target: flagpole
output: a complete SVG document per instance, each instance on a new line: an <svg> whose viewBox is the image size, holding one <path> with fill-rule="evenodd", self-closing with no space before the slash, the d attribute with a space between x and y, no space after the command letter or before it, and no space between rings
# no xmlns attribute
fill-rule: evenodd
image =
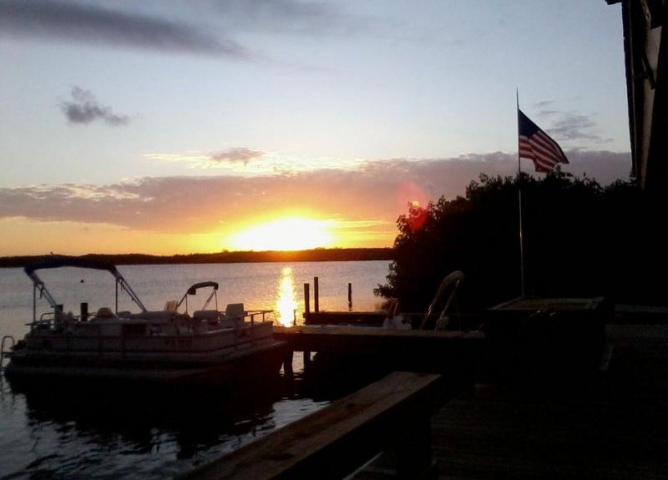
<svg viewBox="0 0 668 480"><path fill-rule="evenodd" d="M520 137L519 98L519 89L517 89L516 94L517 107L518 127L518 166L517 177L518 191L519 213L519 233L520 251L521 285L521 297L524 298L525 294L525 278L524 255L523 236L522 205L521 182L521 163L519 139Z"/></svg>

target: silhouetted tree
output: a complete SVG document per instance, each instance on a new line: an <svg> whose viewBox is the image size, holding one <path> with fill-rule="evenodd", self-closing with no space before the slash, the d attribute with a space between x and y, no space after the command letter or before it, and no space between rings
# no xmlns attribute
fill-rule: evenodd
<svg viewBox="0 0 668 480"><path fill-rule="evenodd" d="M410 204L408 212L397 219L398 234L394 243L394 258L385 284L374 290L377 295L387 298L398 298L402 311L424 311L443 277L454 270L462 270L466 276L461 290L460 303L462 310L475 311L521 295L521 262L519 228L519 191L521 186L525 280L525 294L537 296L611 296L617 299L652 297L652 285L638 280L646 268L637 260L657 258L663 241L651 240L653 254L648 251L639 256L639 251L648 246L646 235L659 235L659 228L648 228L648 205L640 189L632 182L617 182L604 189L590 177L577 178L557 168L541 179L523 173L519 178L482 175L468 186L464 197L447 200L443 197L423 207Z"/></svg>

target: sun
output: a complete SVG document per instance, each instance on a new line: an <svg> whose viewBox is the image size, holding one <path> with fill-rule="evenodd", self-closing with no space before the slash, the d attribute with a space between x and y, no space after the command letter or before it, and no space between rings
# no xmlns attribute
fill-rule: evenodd
<svg viewBox="0 0 668 480"><path fill-rule="evenodd" d="M333 240L329 222L296 217L290 217L271 221L251 227L233 236L232 243L235 249L261 251L274 250L278 251L299 250L328 247L332 246Z"/></svg>

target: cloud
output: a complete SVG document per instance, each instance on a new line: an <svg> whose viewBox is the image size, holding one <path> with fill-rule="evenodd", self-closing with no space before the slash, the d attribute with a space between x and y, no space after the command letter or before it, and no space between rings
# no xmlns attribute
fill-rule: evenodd
<svg viewBox="0 0 668 480"><path fill-rule="evenodd" d="M193 168L206 169L214 167L233 167L237 164L242 163L245 167L252 161L261 159L265 156L265 152L254 150L244 147L237 147L224 150L209 152L196 151L183 153L150 153L143 155L147 158L160 161L187 163ZM234 167L227 170L236 170Z"/></svg>
<svg viewBox="0 0 668 480"><path fill-rule="evenodd" d="M581 146L575 146L573 142L581 142L601 144L608 140L604 138L596 132L597 124L595 120L595 115L588 115L571 111L565 112L552 108L556 100L546 100L534 103L537 118L552 118L552 122L542 126L549 135L559 142L568 142L570 147L577 148L586 148ZM534 118L530 114L529 117Z"/></svg>
<svg viewBox="0 0 668 480"><path fill-rule="evenodd" d="M592 132L596 125L591 116L581 114L569 113L564 113L555 123L550 130L554 135L565 140L582 140L593 141L597 143L601 142L602 138L597 134Z"/></svg>
<svg viewBox="0 0 668 480"><path fill-rule="evenodd" d="M127 13L100 7L96 5L69 3L65 1L41 0L22 2L11 0L0 0L0 34L24 38L34 38L53 39L87 44L91 43L149 49L167 52L184 52L221 55L238 58L250 57L248 52L236 42L228 38L221 38L221 31L215 36L195 27L181 23L134 13Z"/></svg>
<svg viewBox="0 0 668 480"><path fill-rule="evenodd" d="M254 29L274 33L282 33L306 35L349 34L364 30L369 27L370 22L360 17L351 16L342 10L334 3L297 1L293 0L211 0L210 4L222 17L230 22L231 26L247 29Z"/></svg>
<svg viewBox="0 0 668 480"><path fill-rule="evenodd" d="M234 176L144 178L135 181L102 186L66 184L55 186L31 186L0 189L0 219L24 218L37 222L73 222L93 224L107 224L144 232L187 234L219 232L223 229L233 229L255 219L273 220L278 216L298 212L319 219L335 219L393 235L396 218L405 212L407 202L414 199L405 197L405 185L410 184L423 193L427 200L436 200L442 196L451 199L464 194L467 186L483 172L490 175L513 176L517 170L517 156L513 153L497 152L485 155L468 155L451 159L410 160L398 159L372 161L356 171L329 169L285 175L263 176L250 178ZM631 166L630 153L566 151L571 163L563 169L578 176L586 175L606 185L618 179L628 179ZM528 161L523 163L523 170L531 173L533 165Z"/></svg>
<svg viewBox="0 0 668 480"><path fill-rule="evenodd" d="M608 185L618 180L629 180L632 175L631 153L616 153L605 151L583 151L573 150L565 152L570 163L564 170L573 174L579 177L585 176L596 179L602 185Z"/></svg>
<svg viewBox="0 0 668 480"><path fill-rule="evenodd" d="M551 107L555 104L555 100L546 100L540 101L535 103L534 106L537 111L537 115L544 117L554 115L558 113L558 111Z"/></svg>
<svg viewBox="0 0 668 480"><path fill-rule="evenodd" d="M210 159L215 162L228 163L234 163L243 162L245 166L249 161L259 159L265 154L265 153L241 147L239 148L235 148L213 152L209 156Z"/></svg>
<svg viewBox="0 0 668 480"><path fill-rule="evenodd" d="M88 124L100 120L111 126L117 126L126 125L131 121L128 116L114 113L110 107L100 105L94 96L90 91L74 86L71 92L72 100L63 102L60 107L71 124Z"/></svg>

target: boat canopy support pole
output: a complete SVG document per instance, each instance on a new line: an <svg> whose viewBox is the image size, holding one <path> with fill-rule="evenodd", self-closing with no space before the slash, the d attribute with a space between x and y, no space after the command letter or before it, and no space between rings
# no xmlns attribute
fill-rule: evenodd
<svg viewBox="0 0 668 480"><path fill-rule="evenodd" d="M122 289L130 296L133 301L142 311L142 313L146 313L147 309L146 308L136 294L122 276L116 272L113 273L116 279L116 311L118 311L118 286L120 285Z"/></svg>
<svg viewBox="0 0 668 480"><path fill-rule="evenodd" d="M33 322L37 320L36 316L37 306L37 292L39 292L39 296L45 298L54 311L58 308L58 304L47 289L45 285L39 277L33 272L28 274L31 279L33 283Z"/></svg>

